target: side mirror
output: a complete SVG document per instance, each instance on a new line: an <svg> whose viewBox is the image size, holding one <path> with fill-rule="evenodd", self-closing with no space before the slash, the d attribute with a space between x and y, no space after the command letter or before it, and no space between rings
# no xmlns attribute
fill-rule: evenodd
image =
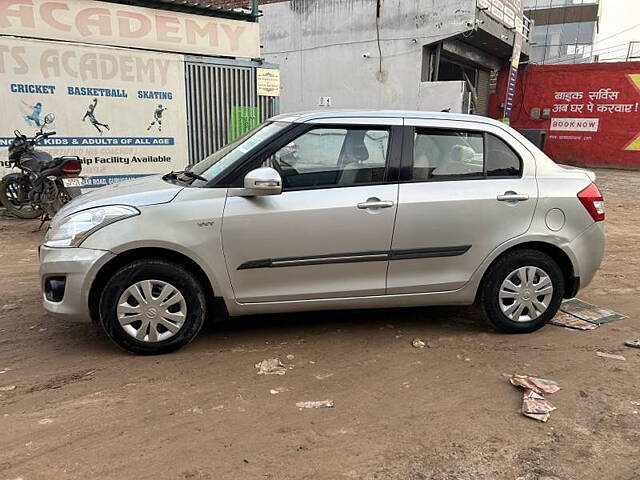
<svg viewBox="0 0 640 480"><path fill-rule="evenodd" d="M54 122L56 117L55 118L55 114L51 113L50 113L46 115L44 119L45 124L50 124Z"/></svg>
<svg viewBox="0 0 640 480"><path fill-rule="evenodd" d="M244 189L243 196L259 196L278 195L282 193L282 180L280 175L274 168L264 167L250 171L244 178Z"/></svg>

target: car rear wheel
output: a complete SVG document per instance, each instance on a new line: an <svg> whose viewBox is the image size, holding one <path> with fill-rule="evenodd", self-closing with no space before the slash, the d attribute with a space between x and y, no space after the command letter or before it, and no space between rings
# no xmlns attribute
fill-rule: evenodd
<svg viewBox="0 0 640 480"><path fill-rule="evenodd" d="M107 335L118 345L129 352L146 355L161 354L176 350L193 340L203 325L206 313L206 300L204 291L198 279L189 271L180 265L160 260L139 260L123 267L116 271L106 284L100 299L100 322Z"/></svg>
<svg viewBox="0 0 640 480"><path fill-rule="evenodd" d="M557 263L547 254L534 250L518 250L509 253L498 259L488 270L481 287L480 300L484 318L498 330L507 333L527 333L532 332L546 325L556 314L561 304L564 294L564 277Z"/></svg>

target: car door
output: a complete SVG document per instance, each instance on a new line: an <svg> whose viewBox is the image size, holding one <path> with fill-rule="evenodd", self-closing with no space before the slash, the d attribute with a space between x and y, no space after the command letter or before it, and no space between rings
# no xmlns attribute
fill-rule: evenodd
<svg viewBox="0 0 640 480"><path fill-rule="evenodd" d="M299 136L281 145L275 145L273 151L256 160L254 167L269 166L278 170L282 178L283 191L280 195L257 197L228 196L225 207L222 228L223 246L228 271L236 300L241 303L303 300L384 294L389 251L392 239L398 192L397 177L402 137L402 119L349 119L331 124L309 124Z"/></svg>
<svg viewBox="0 0 640 480"><path fill-rule="evenodd" d="M497 247L508 240L526 232L532 220L538 196L534 160L526 148L500 127L472 122L448 121L444 122L406 119L407 129L399 191L398 210L387 281L389 294L456 290L465 284L486 257Z"/></svg>

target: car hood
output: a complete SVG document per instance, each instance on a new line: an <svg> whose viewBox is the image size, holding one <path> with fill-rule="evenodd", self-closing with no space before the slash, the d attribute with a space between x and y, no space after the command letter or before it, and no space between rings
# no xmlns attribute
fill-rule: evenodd
<svg viewBox="0 0 640 480"><path fill-rule="evenodd" d="M138 207L171 202L184 187L166 182L162 179L162 175L153 175L138 179L126 181L98 188L78 197L63 207L56 215L55 219L58 220L79 211L95 207L110 205L126 205Z"/></svg>

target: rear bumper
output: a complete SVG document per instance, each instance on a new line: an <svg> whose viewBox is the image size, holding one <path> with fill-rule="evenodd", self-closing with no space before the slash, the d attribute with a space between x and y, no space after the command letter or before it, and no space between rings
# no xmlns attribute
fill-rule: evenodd
<svg viewBox="0 0 640 480"><path fill-rule="evenodd" d="M76 321L91 321L90 317L88 299L91 286L96 275L102 266L116 256L112 253L107 251L81 248L53 248L42 246L40 250L40 275L43 303L45 309L51 316ZM60 294L62 300L56 301L49 300L45 291L51 289L51 278L59 282L64 278L64 292ZM47 295L51 298L58 299L58 295Z"/></svg>
<svg viewBox="0 0 640 480"><path fill-rule="evenodd" d="M596 222L578 237L569 244L569 249L572 253L574 257L574 276L579 278L579 288L582 289L590 284L600 266L604 256L605 248L605 231L604 222Z"/></svg>

